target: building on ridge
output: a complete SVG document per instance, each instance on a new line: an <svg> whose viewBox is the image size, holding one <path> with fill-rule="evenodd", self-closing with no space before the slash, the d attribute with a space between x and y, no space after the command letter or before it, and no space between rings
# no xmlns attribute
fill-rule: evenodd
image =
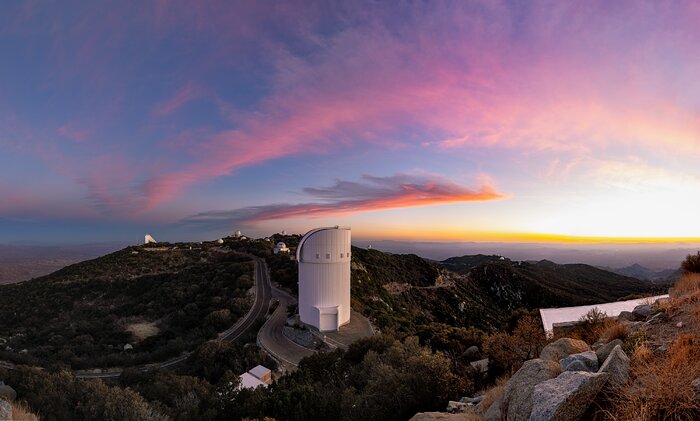
<svg viewBox="0 0 700 421"><path fill-rule="evenodd" d="M273 251L274 254L284 253L288 253L291 251L290 250L284 242L278 242L275 247Z"/></svg>

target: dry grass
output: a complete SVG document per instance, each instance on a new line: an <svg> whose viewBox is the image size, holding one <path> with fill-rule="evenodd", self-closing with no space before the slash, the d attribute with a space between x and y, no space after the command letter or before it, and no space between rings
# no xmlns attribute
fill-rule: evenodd
<svg viewBox="0 0 700 421"><path fill-rule="evenodd" d="M480 407L483 413L485 414L494 402L502 396L504 389L505 385L509 378L503 377L498 379L495 385L489 389L484 393L484 397L480 404Z"/></svg>
<svg viewBox="0 0 700 421"><path fill-rule="evenodd" d="M643 343L635 348L631 356L631 364L634 366L640 366L645 365L649 363L653 360L654 356L653 351L648 347L646 343Z"/></svg>
<svg viewBox="0 0 700 421"><path fill-rule="evenodd" d="M671 293L671 300L677 300L692 296L700 294L700 273L687 273L682 275L673 287Z"/></svg>
<svg viewBox="0 0 700 421"><path fill-rule="evenodd" d="M627 337L629 333L629 327L615 320L609 320L605 322L606 327L602 327L602 332L600 336L605 342L609 342L618 339L624 341Z"/></svg>
<svg viewBox="0 0 700 421"><path fill-rule="evenodd" d="M130 332L134 337L139 342L149 337L157 335L160 331L155 322L141 322L139 323L134 323L127 326L126 330Z"/></svg>
<svg viewBox="0 0 700 421"><path fill-rule="evenodd" d="M695 399L691 382L700 376L700 338L694 335L680 335L671 345L666 356L654 357L645 345L638 347L634 352L632 358L632 374L636 379L611 400L613 406L607 414L607 418L618 421L630 421L658 419L663 420L687 420L700 419L700 400Z"/></svg>
<svg viewBox="0 0 700 421"><path fill-rule="evenodd" d="M12 403L13 417L13 421L32 421L39 420L39 418L31 412L29 408L25 404L21 403Z"/></svg>

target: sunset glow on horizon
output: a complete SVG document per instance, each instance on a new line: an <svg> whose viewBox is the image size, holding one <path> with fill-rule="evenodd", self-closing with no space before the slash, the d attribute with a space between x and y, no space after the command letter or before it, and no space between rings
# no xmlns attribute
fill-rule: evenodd
<svg viewBox="0 0 700 421"><path fill-rule="evenodd" d="M700 5L693 2L620 1L560 2L363 2L253 2L160 0L149 2L38 2L13 0L3 4L0 29L0 241L123 241L150 233L169 241L215 239L240 229L250 235L263 236L282 231L301 233L314 226L351 225L355 238L436 241L591 243L700 242L700 92Z"/></svg>

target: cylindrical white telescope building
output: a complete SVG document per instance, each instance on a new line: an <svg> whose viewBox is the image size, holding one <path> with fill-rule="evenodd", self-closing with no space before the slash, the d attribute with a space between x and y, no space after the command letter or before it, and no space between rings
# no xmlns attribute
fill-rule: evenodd
<svg viewBox="0 0 700 421"><path fill-rule="evenodd" d="M351 229L337 227L319 228L310 231L303 236L297 248L296 255L299 267L299 313L301 321L317 328L322 332L337 331L339 327L350 321L351 238Z"/></svg>

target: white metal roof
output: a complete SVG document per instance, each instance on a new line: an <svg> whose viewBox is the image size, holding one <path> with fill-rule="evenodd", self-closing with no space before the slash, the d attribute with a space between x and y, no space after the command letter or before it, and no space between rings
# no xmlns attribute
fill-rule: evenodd
<svg viewBox="0 0 700 421"><path fill-rule="evenodd" d="M668 297L668 294L631 300L614 302L592 305L569 307L540 309L540 313L542 320L545 332L552 332L554 323L575 322L579 320L588 313L591 309L596 308L604 313L609 317L616 317L623 311L631 311L638 305L653 302L658 299Z"/></svg>
<svg viewBox="0 0 700 421"><path fill-rule="evenodd" d="M250 373L246 372L239 376L240 380L240 388L254 389L260 386L267 387L267 384L261 381Z"/></svg>
<svg viewBox="0 0 700 421"><path fill-rule="evenodd" d="M247 372L251 374L257 378L260 379L264 376L271 373L271 370L261 365L260 364Z"/></svg>

